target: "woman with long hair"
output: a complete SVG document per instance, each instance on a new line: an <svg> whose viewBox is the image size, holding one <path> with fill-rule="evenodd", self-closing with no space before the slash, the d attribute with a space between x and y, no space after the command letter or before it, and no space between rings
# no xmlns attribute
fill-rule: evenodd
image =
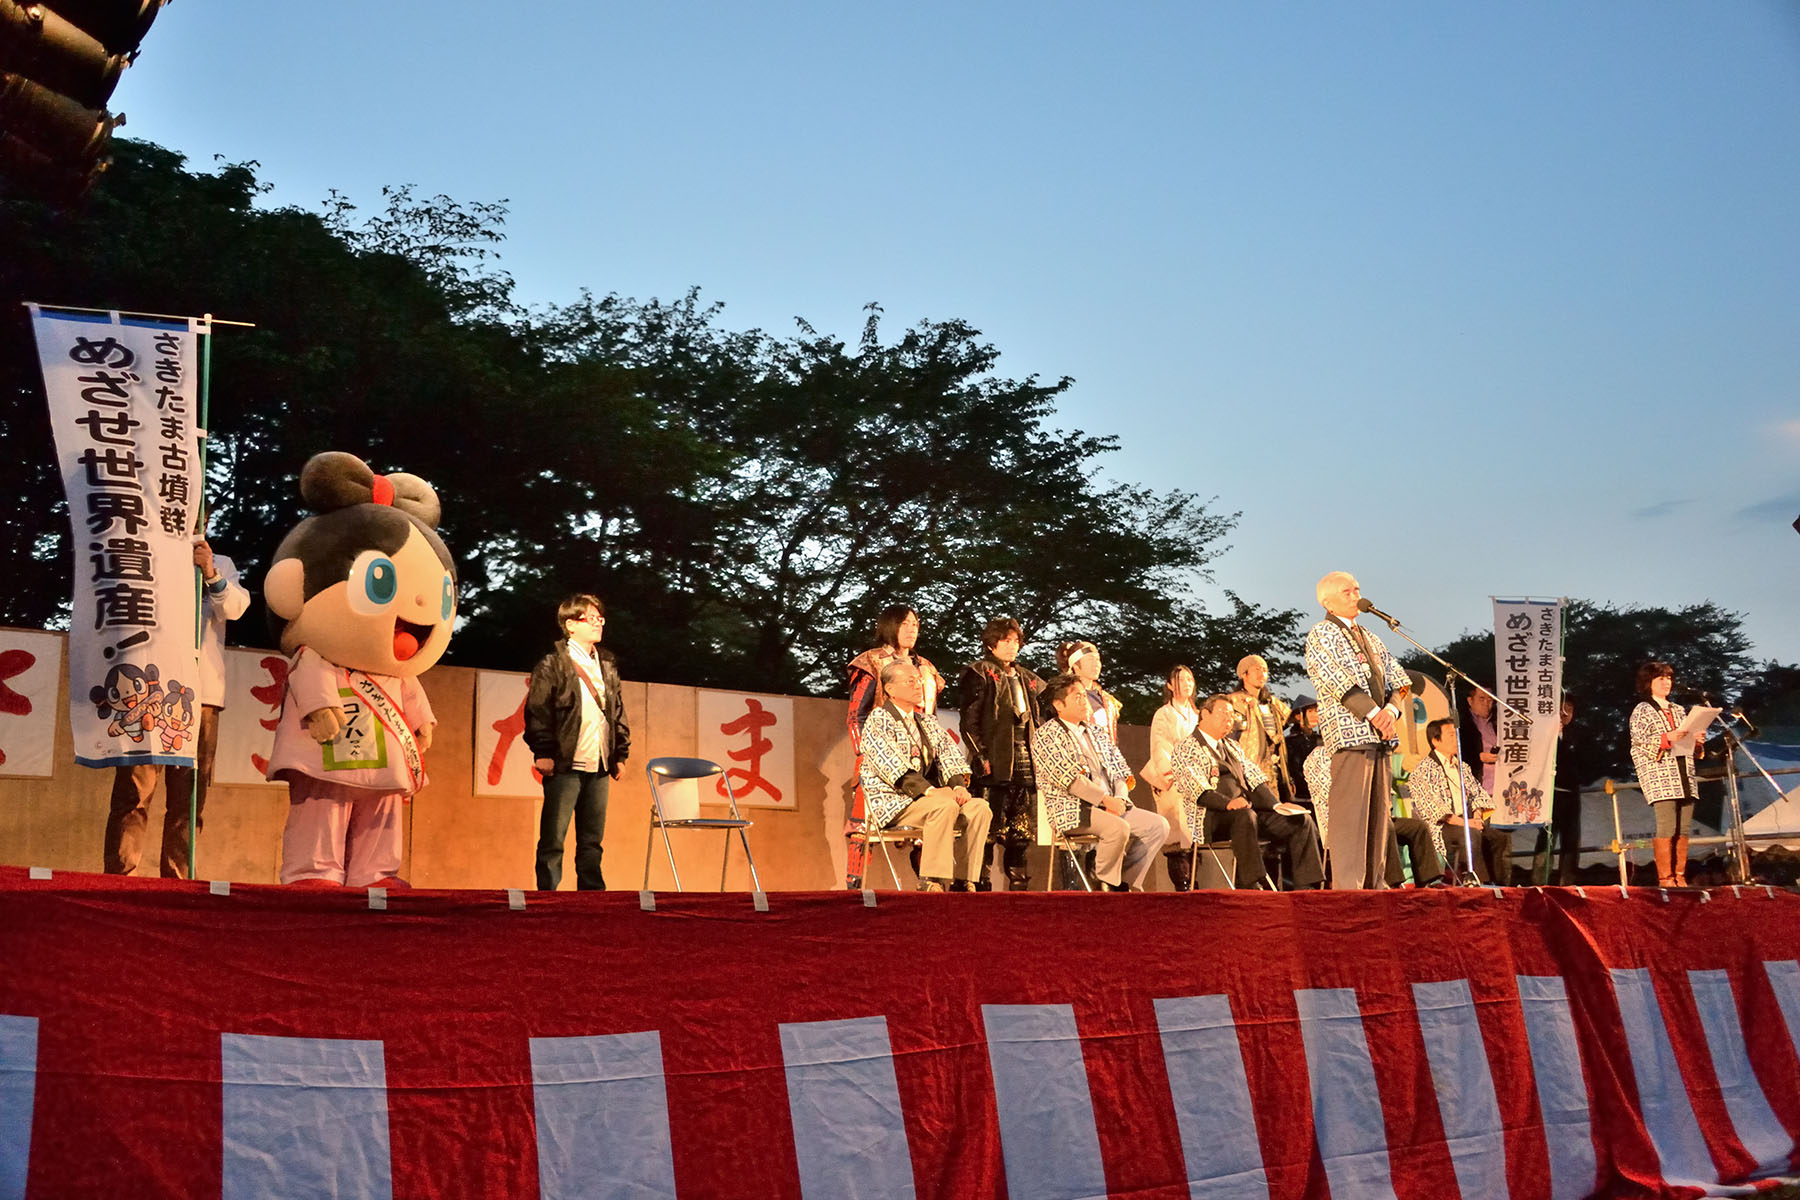
<svg viewBox="0 0 1800 1200"><path fill-rule="evenodd" d="M848 667L850 697L847 722L855 761L852 777L855 781L851 815L846 819L845 831L848 842L846 885L851 891L861 888L864 869L863 844L849 836L862 828L866 814L866 799L860 786L863 726L871 713L888 699L880 683L881 668L900 659L911 663L919 670L922 700L915 710L921 716L933 716L945 685L941 672L915 649L922 625L916 611L906 604L895 604L882 609L875 626L873 646L852 660Z"/></svg>
<svg viewBox="0 0 1800 1200"><path fill-rule="evenodd" d="M1171 762L1175 746L1192 736L1199 720L1195 702L1196 683L1192 668L1180 663L1170 670L1163 688L1164 703L1155 713L1151 725L1149 758L1140 773L1151 788L1158 810L1169 822L1171 833L1165 848L1169 876L1177 892L1189 889L1189 853L1193 838L1179 794L1173 790Z"/></svg>

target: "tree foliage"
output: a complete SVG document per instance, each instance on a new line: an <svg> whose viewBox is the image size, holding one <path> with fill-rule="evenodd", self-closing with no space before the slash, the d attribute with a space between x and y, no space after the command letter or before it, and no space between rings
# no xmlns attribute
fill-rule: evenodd
<svg viewBox="0 0 1800 1200"><path fill-rule="evenodd" d="M195 172L177 155L145 143L119 142L113 167L84 210L62 214L0 191L0 299L167 313L210 313L255 324L215 337L209 480L216 542L257 582L269 551L297 516L294 480L302 462L321 449L352 449L381 470L409 470L432 481L444 499L444 535L460 560L464 619L448 662L519 668L551 637L554 604L571 590L597 591L609 604L608 635L633 678L779 691L834 692L882 606L907 601L926 618L925 651L947 666L978 652L980 624L1003 613L1025 623L1041 663L1054 639L1078 635L1102 645L1109 682L1145 718L1170 661L1189 660L1204 679L1226 681L1239 654L1263 651L1278 671L1296 660L1299 614L1239 600L1210 612L1195 592L1223 550L1236 516L1185 492L1160 493L1105 478L1115 440L1055 426L1055 404L1071 381L1005 378L997 350L964 320L924 321L891 335L874 304L853 343L799 322L790 336L730 329L697 290L670 302L585 293L570 303L526 311L496 260L507 209L387 188L381 210L365 214L334 191L320 213L262 207L254 162ZM4 487L15 517L0 535L16 578L0 599L0 622L31 625L54 621L70 590L67 534L28 326L14 303L0 329L0 421L16 468Z"/></svg>

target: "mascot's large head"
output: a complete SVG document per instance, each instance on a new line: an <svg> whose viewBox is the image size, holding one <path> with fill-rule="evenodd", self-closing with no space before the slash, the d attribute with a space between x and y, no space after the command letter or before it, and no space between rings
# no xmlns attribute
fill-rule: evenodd
<svg viewBox="0 0 1800 1200"><path fill-rule="evenodd" d="M263 585L272 629L283 651L291 654L305 645L333 663L367 672L404 676L420 675L440 659L451 635L456 605L455 567L435 528L442 512L435 490L411 474L377 475L360 459L348 453L326 452L309 459L300 476L301 497L315 514L305 519L282 539Z"/></svg>

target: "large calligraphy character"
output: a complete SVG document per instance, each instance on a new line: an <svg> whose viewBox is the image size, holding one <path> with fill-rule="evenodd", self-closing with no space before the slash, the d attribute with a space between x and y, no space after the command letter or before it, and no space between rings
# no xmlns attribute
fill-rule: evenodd
<svg viewBox="0 0 1800 1200"><path fill-rule="evenodd" d="M253 697L275 713L275 717L259 718L259 724L265 729L272 732L278 727L281 708L286 689L289 660L283 656L269 655L259 659L259 666L268 673L270 684L250 688ZM251 760L258 774L267 776L268 758L252 751Z"/></svg>
<svg viewBox="0 0 1800 1200"><path fill-rule="evenodd" d="M32 704L28 697L14 690L6 684L6 680L22 674L36 664L36 656L30 652L22 649L9 649L0 652L0 714L11 715L29 715L32 711ZM4 749L0 749L0 765L7 761Z"/></svg>
<svg viewBox="0 0 1800 1200"><path fill-rule="evenodd" d="M756 699L746 697L745 701L747 708L746 714L718 727L721 733L727 735L749 734L750 744L742 750L727 750L728 757L734 762L747 763L747 768L728 768L715 788L720 797L727 797L727 781L746 796L754 790L761 789L777 803L782 802L782 794L776 786L761 775L761 761L774 747L774 743L760 732L778 724L778 717L764 708Z"/></svg>

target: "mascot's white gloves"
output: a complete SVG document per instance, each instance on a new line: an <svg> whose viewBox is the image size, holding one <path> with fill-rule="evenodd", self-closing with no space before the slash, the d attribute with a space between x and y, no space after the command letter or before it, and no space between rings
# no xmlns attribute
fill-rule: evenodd
<svg viewBox="0 0 1800 1200"><path fill-rule="evenodd" d="M333 741L347 726L347 718L342 708L331 706L316 710L306 715L304 722L308 732L316 742L322 743Z"/></svg>

